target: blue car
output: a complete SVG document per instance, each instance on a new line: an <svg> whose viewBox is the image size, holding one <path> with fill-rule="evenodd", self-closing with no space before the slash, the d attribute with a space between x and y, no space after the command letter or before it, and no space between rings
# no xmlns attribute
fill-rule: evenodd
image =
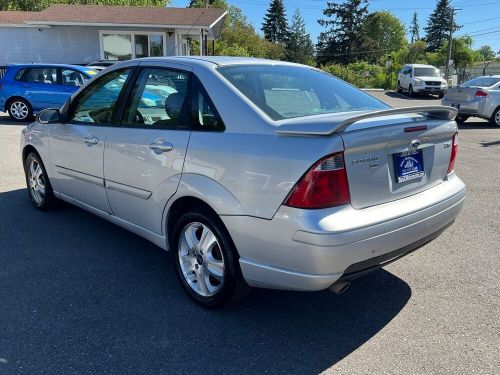
<svg viewBox="0 0 500 375"><path fill-rule="evenodd" d="M0 111L8 112L11 118L15 121L26 121L32 118L33 115L44 109L52 107L58 108L63 105L66 100L94 75L97 73L95 70L80 66L70 65L48 64L12 64L2 68L0 76Z"/></svg>

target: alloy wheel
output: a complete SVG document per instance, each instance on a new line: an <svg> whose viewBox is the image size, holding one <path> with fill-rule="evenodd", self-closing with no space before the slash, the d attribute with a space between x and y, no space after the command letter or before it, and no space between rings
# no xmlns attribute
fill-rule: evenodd
<svg viewBox="0 0 500 375"><path fill-rule="evenodd" d="M224 282L225 268L224 256L221 250L219 241L216 236L209 227L202 223L198 222L191 222L181 231L178 246L178 257L183 277L191 289L199 295L205 297L210 297L215 295L222 287Z"/></svg>
<svg viewBox="0 0 500 375"><path fill-rule="evenodd" d="M38 205L42 204L45 197L45 189L46 189L44 176L43 171L41 166L37 160L33 159L29 165L28 176L28 182L30 190L30 193L33 199Z"/></svg>
<svg viewBox="0 0 500 375"><path fill-rule="evenodd" d="M496 125L496 126L500 126L500 110L498 110L495 115L494 120L494 121Z"/></svg>
<svg viewBox="0 0 500 375"><path fill-rule="evenodd" d="M29 109L26 103L25 103L21 101L14 101L10 106L10 112L15 119L19 120L23 120L27 118L29 113Z"/></svg>

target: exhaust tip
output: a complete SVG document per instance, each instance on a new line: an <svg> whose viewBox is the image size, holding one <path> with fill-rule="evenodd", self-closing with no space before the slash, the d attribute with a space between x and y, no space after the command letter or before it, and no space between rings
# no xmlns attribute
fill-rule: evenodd
<svg viewBox="0 0 500 375"><path fill-rule="evenodd" d="M341 294L345 292L350 287L351 283L348 281L342 281L332 284L329 288L330 291L336 294Z"/></svg>

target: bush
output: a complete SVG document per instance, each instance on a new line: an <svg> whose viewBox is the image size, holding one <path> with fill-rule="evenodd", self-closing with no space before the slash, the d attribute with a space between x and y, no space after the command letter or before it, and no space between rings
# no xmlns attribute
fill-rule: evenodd
<svg viewBox="0 0 500 375"><path fill-rule="evenodd" d="M390 89L394 88L395 73L388 69L379 65L370 64L366 62L357 62L346 65L334 64L321 66L321 69L335 76L360 88L377 88Z"/></svg>

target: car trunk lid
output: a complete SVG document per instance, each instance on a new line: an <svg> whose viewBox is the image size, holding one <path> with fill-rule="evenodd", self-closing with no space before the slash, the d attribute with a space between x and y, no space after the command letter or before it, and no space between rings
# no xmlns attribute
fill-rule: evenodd
<svg viewBox="0 0 500 375"><path fill-rule="evenodd" d="M330 129L326 126L327 121L323 118L310 122L308 126L289 123L278 128L278 133L287 134L320 135L325 136L336 134L342 137L344 144L344 158L351 199L351 204L354 208L359 209L392 201L423 191L442 182L446 178L452 147L453 136L456 132L456 123L452 120L456 114L456 110L448 107L420 107L411 109L395 109L352 115L342 114L339 119L334 116L330 119Z"/></svg>
<svg viewBox="0 0 500 375"><path fill-rule="evenodd" d="M455 87L447 90L446 95L448 101L455 101L458 103L463 102L467 102L471 101L475 98L477 91L481 89L478 87Z"/></svg>

